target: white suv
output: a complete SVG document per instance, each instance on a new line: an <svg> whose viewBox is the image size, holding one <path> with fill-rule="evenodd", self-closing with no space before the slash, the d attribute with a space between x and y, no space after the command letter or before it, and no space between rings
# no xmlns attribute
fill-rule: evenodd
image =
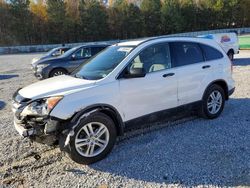
<svg viewBox="0 0 250 188"><path fill-rule="evenodd" d="M123 134L124 130L132 126L159 120L157 117L165 116L166 112L170 112L184 106L192 106L198 109L202 116L210 119L218 117L224 108L224 103L234 91L234 82L232 78L232 68L231 62L225 53L217 43L209 39L176 37L172 38L160 37L145 40L120 43L109 47L81 66L74 76L60 76L35 83L17 91L13 97L13 111L15 115L14 122L16 130L24 137L28 137L38 142L50 144L59 143L62 149L67 152L72 159L78 163L89 164L102 159L110 152L114 145L117 137Z"/></svg>

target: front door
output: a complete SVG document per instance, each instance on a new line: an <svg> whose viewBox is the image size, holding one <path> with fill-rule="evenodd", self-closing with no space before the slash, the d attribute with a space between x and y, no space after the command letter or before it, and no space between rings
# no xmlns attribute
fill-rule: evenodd
<svg viewBox="0 0 250 188"><path fill-rule="evenodd" d="M163 110L172 108L177 106L177 76L175 70L171 68L171 63L170 52L168 43L161 43L148 47L138 54L138 56L130 63L125 71L128 69L139 68L144 68L147 76L140 78L120 78L119 83L120 84L121 108L123 111L123 117L125 121L127 121L146 115Z"/></svg>
<svg viewBox="0 0 250 188"><path fill-rule="evenodd" d="M68 67L68 71L69 69L71 73L72 72L83 63L88 59L91 57L91 48L83 47L78 50L73 54L72 55L70 58L69 64L67 65Z"/></svg>

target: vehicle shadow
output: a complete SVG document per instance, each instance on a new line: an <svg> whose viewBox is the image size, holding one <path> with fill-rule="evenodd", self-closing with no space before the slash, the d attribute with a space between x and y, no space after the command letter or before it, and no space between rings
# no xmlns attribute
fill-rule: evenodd
<svg viewBox="0 0 250 188"><path fill-rule="evenodd" d="M0 75L0 80L11 79L12 78L19 77L19 75L15 74L11 75Z"/></svg>
<svg viewBox="0 0 250 188"><path fill-rule="evenodd" d="M237 58L233 60L233 65L236 66L246 66L250 65L250 58Z"/></svg>
<svg viewBox="0 0 250 188"><path fill-rule="evenodd" d="M6 105L6 103L0 100L0 110L4 109L4 108Z"/></svg>
<svg viewBox="0 0 250 188"><path fill-rule="evenodd" d="M202 185L207 186L250 186L250 128L249 124L250 120L250 99L231 99L226 104L224 111L220 117L214 120L205 120L198 117L190 121L172 126L167 126L161 130L152 132L129 139L123 141L116 146L108 157L101 161L90 166L90 168L137 181L141 181L153 183L176 184L183 186L198 186Z"/></svg>

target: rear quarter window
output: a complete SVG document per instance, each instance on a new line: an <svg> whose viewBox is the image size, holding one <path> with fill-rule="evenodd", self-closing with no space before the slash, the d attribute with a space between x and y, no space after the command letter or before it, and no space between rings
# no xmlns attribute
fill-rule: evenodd
<svg viewBox="0 0 250 188"><path fill-rule="evenodd" d="M210 61L223 58L223 54L218 50L210 46L204 44L200 44L201 47L203 51L205 59L207 60L205 61Z"/></svg>

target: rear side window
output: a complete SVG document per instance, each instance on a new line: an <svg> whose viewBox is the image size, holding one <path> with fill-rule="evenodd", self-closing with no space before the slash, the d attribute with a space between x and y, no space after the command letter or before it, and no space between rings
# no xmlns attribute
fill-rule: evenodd
<svg viewBox="0 0 250 188"><path fill-rule="evenodd" d="M221 52L214 48L207 45L201 44L200 45L201 47L204 53L204 54L206 61L209 61L218 59L223 58L223 54Z"/></svg>
<svg viewBox="0 0 250 188"><path fill-rule="evenodd" d="M199 44L190 42L172 42L171 44L170 42L172 61L173 59L172 64L173 67L177 67L187 65L203 62L204 60L204 58L200 47Z"/></svg>

